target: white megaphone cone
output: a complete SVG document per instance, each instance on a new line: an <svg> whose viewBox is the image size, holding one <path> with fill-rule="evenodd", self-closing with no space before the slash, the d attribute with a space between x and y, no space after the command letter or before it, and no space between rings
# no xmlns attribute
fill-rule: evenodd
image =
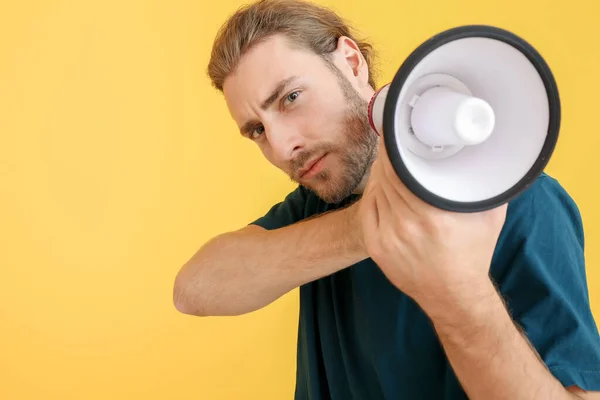
<svg viewBox="0 0 600 400"><path fill-rule="evenodd" d="M494 208L510 200L522 192L540 175L547 164L557 142L560 122L560 102L557 87L550 70L540 55L524 40L509 32L495 27L474 25L451 29L434 36L416 49L400 67L392 82L379 89L372 97L368 107L370 125L383 139L391 162L402 181L416 195L436 207L452 211L471 212Z"/></svg>

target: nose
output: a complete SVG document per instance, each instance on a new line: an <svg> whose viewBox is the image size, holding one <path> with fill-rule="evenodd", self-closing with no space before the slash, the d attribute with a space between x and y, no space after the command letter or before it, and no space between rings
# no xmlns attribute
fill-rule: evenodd
<svg viewBox="0 0 600 400"><path fill-rule="evenodd" d="M279 125L273 124L269 127L266 127L266 132L268 140L272 149L273 155L276 161L280 163L288 163L303 149L304 145L303 138L299 130L292 126L279 124Z"/></svg>

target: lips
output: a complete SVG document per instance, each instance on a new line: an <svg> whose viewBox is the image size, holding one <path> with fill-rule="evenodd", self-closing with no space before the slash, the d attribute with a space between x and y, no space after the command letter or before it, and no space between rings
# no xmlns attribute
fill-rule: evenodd
<svg viewBox="0 0 600 400"><path fill-rule="evenodd" d="M300 178L303 178L307 173L311 171L311 170L315 165L317 163L324 158L327 154L325 154L317 158L310 160L306 163L305 164L302 169L299 170L299 174Z"/></svg>

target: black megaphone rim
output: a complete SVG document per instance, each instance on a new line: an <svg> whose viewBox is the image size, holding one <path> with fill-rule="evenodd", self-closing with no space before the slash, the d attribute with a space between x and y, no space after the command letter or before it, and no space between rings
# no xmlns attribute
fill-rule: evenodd
<svg viewBox="0 0 600 400"><path fill-rule="evenodd" d="M538 51L524 39L513 33L497 27L486 25L465 25L446 30L430 38L415 49L401 65L390 84L383 111L383 135L387 153L393 167L399 177L409 190L426 202L438 208L455 212L479 212L498 207L510 201L529 188L542 173L555 149L558 140L561 118L561 109L559 93L555 79L548 65ZM395 133L394 116L400 93L406 81L414 68L430 53L441 46L456 40L476 37L498 40L510 45L522 53L534 66L542 80L546 90L549 104L549 123L547 135L539 157L522 179L516 184L502 193L489 199L472 202L458 202L441 197L428 190L413 177L401 157Z"/></svg>

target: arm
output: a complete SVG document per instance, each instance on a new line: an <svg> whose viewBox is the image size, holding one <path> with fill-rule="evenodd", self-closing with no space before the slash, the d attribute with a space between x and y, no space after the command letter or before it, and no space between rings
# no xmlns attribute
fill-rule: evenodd
<svg viewBox="0 0 600 400"><path fill-rule="evenodd" d="M333 273L367 257L362 245L362 237L355 217L357 204L277 229L268 230L252 225L235 232L226 233L213 239L203 246L182 268L176 277L174 291L174 303L180 312L199 316L243 314L264 307L289 291L303 284Z"/></svg>
<svg viewBox="0 0 600 400"><path fill-rule="evenodd" d="M546 176L540 177L535 184L507 206L480 213L453 213L434 208L417 197L399 180L386 156L374 162L373 172L361 201L361 217L367 251L385 274L398 289L414 299L431 319L455 375L469 397L476 400L514 399L543 400L598 397L600 389L600 338L590 307L586 283L582 221L575 203L556 181ZM531 347L512 321L522 326ZM497 283L503 297L494 290ZM380 155L385 155L385 148L381 147Z"/></svg>
<svg viewBox="0 0 600 400"><path fill-rule="evenodd" d="M539 357L535 350L514 323L507 311L503 301L491 281L475 287L458 297L438 298L436 303L424 307L431 319L452 367L469 398L490 400L499 399L542 399L546 400L573 399L600 399L600 393L584 392L575 387L568 390L551 374Z"/></svg>
<svg viewBox="0 0 600 400"><path fill-rule="evenodd" d="M474 399L600 399L600 339L590 307L587 289L584 250L584 235L581 217L575 203L556 181L546 176L539 179L533 188L511 204L503 231L498 240L489 275L472 281L453 294L443 290L436 293L436 298L422 299L421 305L430 317L457 377L469 396ZM453 269L458 270L460 266L454 263Z"/></svg>

